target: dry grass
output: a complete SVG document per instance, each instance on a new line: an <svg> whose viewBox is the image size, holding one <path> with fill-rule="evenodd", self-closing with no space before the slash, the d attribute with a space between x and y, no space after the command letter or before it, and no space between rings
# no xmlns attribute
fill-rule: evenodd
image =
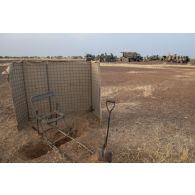
<svg viewBox="0 0 195 195"><path fill-rule="evenodd" d="M123 67L140 68L147 68L152 69L150 68L157 69L162 69L172 67L172 68L177 67L193 67L195 68L194 66L193 66L195 61L193 58L190 62L190 64L165 64L167 63L163 64L139 64L123 63L116 64L108 63L102 63L99 65L108 67L111 66Z"/></svg>
<svg viewBox="0 0 195 195"><path fill-rule="evenodd" d="M104 102L106 98L111 97L118 101L112 116L110 137L109 144L114 153L113 157L115 162L194 162L195 160L194 154L195 150L195 145L193 132L195 123L194 122L194 91L193 89L195 80L194 79L195 69L189 65L141 65L125 64L114 65L108 64L108 67L102 67L103 77L102 98ZM106 109L103 109L103 118L106 118Z"/></svg>
<svg viewBox="0 0 195 195"><path fill-rule="evenodd" d="M101 91L102 97L115 96L120 95L121 92L130 93L128 92L135 91L142 92L144 97L152 96L152 95L155 90L155 88L150 85L145 85L143 86L132 87L126 86L116 86L118 87L112 86L106 87L102 87Z"/></svg>
<svg viewBox="0 0 195 195"><path fill-rule="evenodd" d="M194 153L193 152L193 141L191 137L190 136L186 136L184 132L181 131L176 133L175 135L167 137L162 137L160 134L161 130L160 129L156 129L152 131L152 135L143 136L143 137L138 139L140 139L144 141L138 145L140 146L135 146L133 147L128 145L122 149L119 153L118 160L119 158L122 162L125 158L126 160L124 161L131 162L154 162L158 163L167 162L193 162ZM135 134L134 139L136 136Z"/></svg>
<svg viewBox="0 0 195 195"><path fill-rule="evenodd" d="M145 85L147 86L140 86L135 88L134 90L141 90L143 92L143 96L145 97L152 96L153 93L155 89L153 89L155 88L150 85Z"/></svg>

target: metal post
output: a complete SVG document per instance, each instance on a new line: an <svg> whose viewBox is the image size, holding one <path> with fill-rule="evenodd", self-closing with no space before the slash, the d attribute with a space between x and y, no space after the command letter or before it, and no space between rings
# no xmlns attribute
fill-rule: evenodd
<svg viewBox="0 0 195 195"><path fill-rule="evenodd" d="M24 61L22 61L22 72L24 83L25 99L26 101L27 110L28 116L28 121L30 118L29 109L27 97L26 84L25 80L24 67Z"/></svg>
<svg viewBox="0 0 195 195"><path fill-rule="evenodd" d="M48 69L48 60L46 63L46 72L47 86L49 92L50 90L49 80ZM49 100L50 112L52 111L51 103L51 99L49 96Z"/></svg>

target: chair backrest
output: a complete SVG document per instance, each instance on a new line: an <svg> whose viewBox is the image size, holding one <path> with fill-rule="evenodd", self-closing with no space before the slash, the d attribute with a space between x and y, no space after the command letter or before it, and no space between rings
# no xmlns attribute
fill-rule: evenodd
<svg viewBox="0 0 195 195"><path fill-rule="evenodd" d="M46 113L50 111L50 113L52 109L51 100L52 97L56 96L54 92L52 91L48 91L48 92L34 96L31 97L30 102L31 100L32 110L33 112L36 116L36 111L40 111L39 114L41 114L42 112L42 114L46 112Z"/></svg>
<svg viewBox="0 0 195 195"><path fill-rule="evenodd" d="M42 94L31 97L31 102L33 103L39 101L46 100L44 99L49 98L56 95L55 94L53 91L49 91L49 92Z"/></svg>

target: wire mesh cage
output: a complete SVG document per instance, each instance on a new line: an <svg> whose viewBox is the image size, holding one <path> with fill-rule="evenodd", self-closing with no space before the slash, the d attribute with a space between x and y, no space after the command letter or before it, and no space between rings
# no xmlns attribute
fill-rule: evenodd
<svg viewBox="0 0 195 195"><path fill-rule="evenodd" d="M58 102L60 111L66 114L76 112L85 111L89 111L93 110L95 115L101 119L100 100L100 76L99 63L91 62L87 62L83 60L67 61L56 60L54 61L36 61L32 60L30 61L23 61L12 64L12 70L10 74L10 84L12 91L13 100L19 129L23 127L29 120L33 119L32 107L30 101L31 97L37 95L45 93L49 91L53 91L56 95L56 101ZM39 109L43 110L48 110L50 106L54 104L51 99L50 105L48 101L43 102L39 105Z"/></svg>

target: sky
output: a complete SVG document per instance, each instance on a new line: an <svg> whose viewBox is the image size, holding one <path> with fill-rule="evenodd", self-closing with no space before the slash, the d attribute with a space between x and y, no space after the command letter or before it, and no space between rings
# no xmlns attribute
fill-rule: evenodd
<svg viewBox="0 0 195 195"><path fill-rule="evenodd" d="M122 51L134 51L139 53L143 56L150 55L166 55L170 54L187 55L191 57L195 57L195 33L183 33L185 34L177 33L133 33L88 33L90 34L82 33L70 33L29 33L25 34L21 33L10 33L8 34L0 33L0 56L69 56L86 55L87 53L96 54L105 53L103 52L112 53L115 55L120 56Z"/></svg>

